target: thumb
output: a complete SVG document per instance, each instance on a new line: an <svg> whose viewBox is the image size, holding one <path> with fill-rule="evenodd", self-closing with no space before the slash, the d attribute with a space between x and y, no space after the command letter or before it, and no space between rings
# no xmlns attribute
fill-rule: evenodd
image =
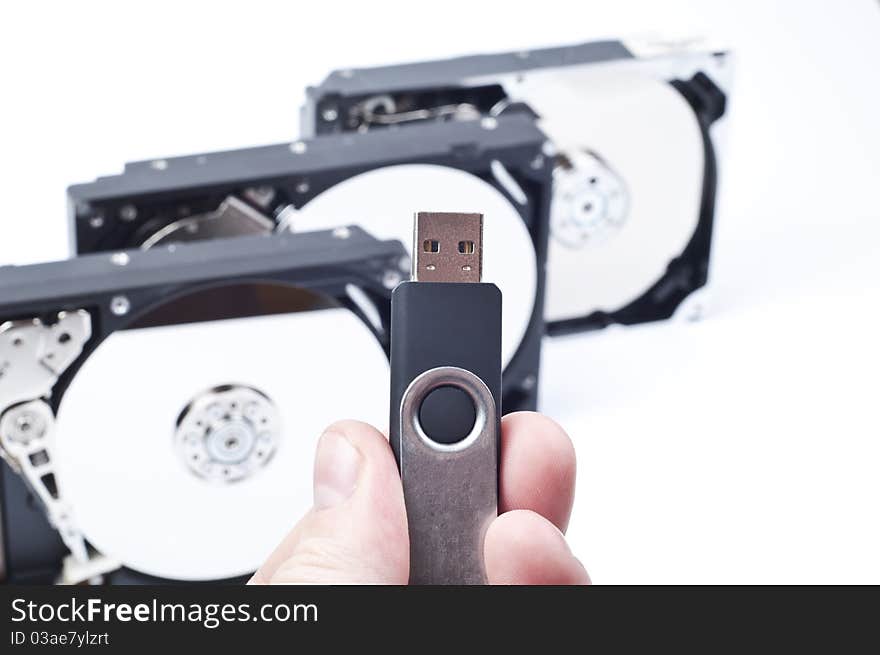
<svg viewBox="0 0 880 655"><path fill-rule="evenodd" d="M409 571L409 544L403 495L399 475L389 444L382 434L369 425L354 421L343 421L329 427L319 440L314 469L314 506L299 522L251 579L250 584L407 584Z"/></svg>

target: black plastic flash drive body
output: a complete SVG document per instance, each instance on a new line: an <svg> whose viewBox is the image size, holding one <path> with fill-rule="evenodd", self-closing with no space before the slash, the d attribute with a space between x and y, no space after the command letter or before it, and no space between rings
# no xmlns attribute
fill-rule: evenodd
<svg viewBox="0 0 880 655"><path fill-rule="evenodd" d="M488 524L497 514L501 381L501 292L493 283L482 283L482 214L420 213L416 215L413 255L413 280L399 285L392 295L391 345L391 404L390 441L400 469L409 523L411 584L480 584L486 581L483 557L483 541Z"/></svg>

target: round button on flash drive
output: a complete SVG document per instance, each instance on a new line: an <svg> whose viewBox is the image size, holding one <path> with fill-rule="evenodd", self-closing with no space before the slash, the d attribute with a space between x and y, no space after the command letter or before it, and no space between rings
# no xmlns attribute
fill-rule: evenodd
<svg viewBox="0 0 880 655"><path fill-rule="evenodd" d="M444 385L436 388L429 392L422 401L419 410L419 422L426 436L437 443L446 444L454 444L466 438L472 430L476 421L476 409L470 395L459 387L448 385Z"/></svg>

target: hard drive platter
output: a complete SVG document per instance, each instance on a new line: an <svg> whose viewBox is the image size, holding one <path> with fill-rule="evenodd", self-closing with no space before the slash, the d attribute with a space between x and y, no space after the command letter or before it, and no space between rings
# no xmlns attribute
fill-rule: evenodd
<svg viewBox="0 0 880 655"><path fill-rule="evenodd" d="M287 144L126 164L124 173L69 188L71 219L77 254L129 247L148 249L160 245L229 235L325 229L356 223L378 238L398 239L409 249L412 243L412 215L428 206L435 211L480 211L485 217L486 239L493 243L484 263L484 280L497 283L504 294L503 358L505 365L504 410L535 409L541 336L544 330L542 314L552 167L545 154L546 138L529 117L513 115L486 122L430 123L410 131L385 130L366 134L335 135ZM395 272L384 281L392 289L407 273Z"/></svg>
<svg viewBox="0 0 880 655"><path fill-rule="evenodd" d="M52 580L65 554L61 581L217 580L248 575L311 502L310 478L315 444L325 426L344 415L384 426L387 422L388 384L387 362L389 293L382 279L398 269L405 252L398 242L376 240L354 226L341 230L239 238L86 256L63 262L2 269L0 298L0 446L9 466L3 473L4 564L9 581ZM18 502L23 481L39 503ZM32 552L35 533L54 545Z"/></svg>
<svg viewBox="0 0 880 655"><path fill-rule="evenodd" d="M594 41L574 46L485 55L374 68L333 71L320 85L309 89L300 127L305 135L416 129L425 123L441 121L491 121L512 114L530 115L547 135L554 152L554 185L548 253L545 316L550 334L598 328L613 323L629 324L672 317L677 311L695 316L707 281L717 175L718 122L725 112L730 60L728 53L697 41L644 41Z"/></svg>

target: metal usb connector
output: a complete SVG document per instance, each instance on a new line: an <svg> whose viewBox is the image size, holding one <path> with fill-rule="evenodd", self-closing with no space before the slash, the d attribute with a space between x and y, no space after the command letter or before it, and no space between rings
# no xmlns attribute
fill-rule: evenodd
<svg viewBox="0 0 880 655"><path fill-rule="evenodd" d="M413 254L413 280L424 282L445 282L449 283L470 282L480 282L482 278L482 263L483 215L478 213L420 212L415 215Z"/></svg>

